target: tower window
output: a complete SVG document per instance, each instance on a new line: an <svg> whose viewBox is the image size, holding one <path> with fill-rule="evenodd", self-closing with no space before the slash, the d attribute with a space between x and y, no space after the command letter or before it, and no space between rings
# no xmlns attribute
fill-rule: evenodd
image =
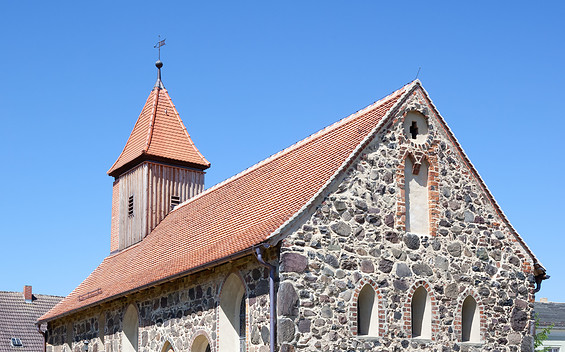
<svg viewBox="0 0 565 352"><path fill-rule="evenodd" d="M172 195L171 198L171 210L180 204L180 196Z"/></svg>
<svg viewBox="0 0 565 352"><path fill-rule="evenodd" d="M128 199L128 215L129 217L133 217L134 215L134 197L132 194Z"/></svg>

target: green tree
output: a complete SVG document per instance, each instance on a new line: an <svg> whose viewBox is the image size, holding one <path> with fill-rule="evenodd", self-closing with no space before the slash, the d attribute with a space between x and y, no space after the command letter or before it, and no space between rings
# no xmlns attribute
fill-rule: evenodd
<svg viewBox="0 0 565 352"><path fill-rule="evenodd" d="M554 323L549 326L545 327L538 332L540 323L540 320L538 315L536 312L535 317L535 323L536 333L534 339L534 346L535 350L542 351L546 351L550 348L548 347L543 347L543 343L548 337L551 331L554 326Z"/></svg>

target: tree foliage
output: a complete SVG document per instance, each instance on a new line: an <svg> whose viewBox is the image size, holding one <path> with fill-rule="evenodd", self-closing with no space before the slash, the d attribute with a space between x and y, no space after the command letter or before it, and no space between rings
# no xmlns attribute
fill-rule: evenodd
<svg viewBox="0 0 565 352"><path fill-rule="evenodd" d="M535 323L536 333L534 337L534 346L535 350L542 351L546 351L550 348L548 347L543 347L543 343L548 337L551 331L554 326L554 323L549 326L543 328L539 332L540 320L538 315L536 312L535 317Z"/></svg>

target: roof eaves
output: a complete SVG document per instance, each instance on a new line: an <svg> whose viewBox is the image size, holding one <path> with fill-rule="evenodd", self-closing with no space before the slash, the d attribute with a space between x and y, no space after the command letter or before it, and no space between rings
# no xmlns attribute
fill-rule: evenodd
<svg viewBox="0 0 565 352"><path fill-rule="evenodd" d="M94 301L90 303L54 316L42 319L42 318L50 312L47 312L37 320L36 324L41 324L70 315L77 312L87 309L95 305L101 304L118 298L126 296L135 292L143 290L178 278L204 270L213 265L220 265L225 263L245 256L253 253L254 246L243 250L207 263L192 268L148 283L134 288L124 292L109 296L97 301ZM52 309L62 302L62 300L56 305ZM116 255L120 254L122 252L118 252Z"/></svg>

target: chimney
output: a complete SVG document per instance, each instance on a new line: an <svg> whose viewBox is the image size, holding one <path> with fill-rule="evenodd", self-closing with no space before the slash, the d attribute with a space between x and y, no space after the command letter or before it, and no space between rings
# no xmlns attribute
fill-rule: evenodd
<svg viewBox="0 0 565 352"><path fill-rule="evenodd" d="M26 303L32 303L32 286L30 286L26 285L25 287L24 285L24 298Z"/></svg>

